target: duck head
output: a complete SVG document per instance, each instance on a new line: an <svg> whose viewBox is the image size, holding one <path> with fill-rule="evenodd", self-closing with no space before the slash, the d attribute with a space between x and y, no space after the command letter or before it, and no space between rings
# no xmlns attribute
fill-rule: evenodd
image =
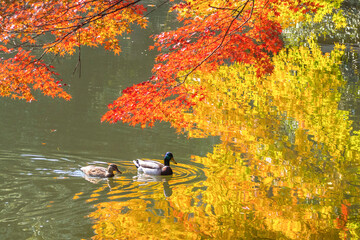
<svg viewBox="0 0 360 240"><path fill-rule="evenodd" d="M118 169L117 165L113 164L110 164L108 167L108 172L113 174L114 170L115 171L119 173L122 174L122 172Z"/></svg>
<svg viewBox="0 0 360 240"><path fill-rule="evenodd" d="M174 159L173 154L171 152L167 152L165 155L164 160L164 164L165 166L169 166L170 165L170 161L173 161L176 165L177 163Z"/></svg>

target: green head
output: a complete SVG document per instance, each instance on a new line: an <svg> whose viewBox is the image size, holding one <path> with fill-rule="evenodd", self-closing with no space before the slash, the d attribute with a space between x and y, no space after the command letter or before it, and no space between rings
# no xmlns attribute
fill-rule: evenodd
<svg viewBox="0 0 360 240"><path fill-rule="evenodd" d="M170 161L173 161L176 165L177 163L174 159L173 154L171 152L167 152L165 155L164 161L164 165L167 166L171 165L170 164Z"/></svg>

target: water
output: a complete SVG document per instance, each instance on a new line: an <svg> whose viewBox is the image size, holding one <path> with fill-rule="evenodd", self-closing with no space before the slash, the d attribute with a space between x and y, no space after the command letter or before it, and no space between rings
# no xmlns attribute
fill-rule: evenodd
<svg viewBox="0 0 360 240"><path fill-rule="evenodd" d="M148 35L160 30L167 15L161 12L152 19L149 31L138 30L128 39L123 39L123 53L118 57L99 49L83 48L81 58L81 78L76 70L73 75L78 56L55 60L55 65L73 97L70 102L38 96L38 101L30 103L0 98L0 239L230 239L350 239L360 236L359 215L360 211L359 146L356 132L360 123L358 111L358 74L359 52L349 48L345 55L341 71L346 82L330 80L328 72L317 73L318 84L307 84L303 90L299 85L272 86L272 105L255 109L253 104L246 109L226 108L226 98L221 109L216 108L198 113L196 117L209 119L208 130L216 129L221 136L197 139L178 134L165 122L148 129L119 124L111 125L99 121L107 109L106 105L118 97L121 89L150 78L155 52L148 52ZM173 166L174 176L154 177L138 174L132 160L138 158L160 159L167 150L172 152L178 164ZM115 162L123 173L109 180L85 177L79 168L91 164L103 166ZM251 99L268 99L269 90L263 94L258 87L257 92L251 91ZM334 49L331 45L321 45L324 53Z"/></svg>
<svg viewBox="0 0 360 240"><path fill-rule="evenodd" d="M171 195L172 188L179 184L190 184L203 180L205 176L200 167L194 166L189 170L188 164L180 163L174 176L166 178L138 178L136 169L128 160L120 158L116 159L91 153L86 154L82 153L77 155L73 153L48 152L36 153L32 150L17 150L15 151L1 151L0 156L2 168L1 175L1 188L0 192L1 200L1 233L2 239L27 239L31 238L36 239L74 239L89 238L93 235L92 226L92 220L86 217L94 210L96 204L113 200L124 201L142 196L150 196L155 193L161 193L165 199ZM105 166L107 162L116 162L120 167L123 173L110 180L96 179L87 179L79 168L88 164L95 164Z"/></svg>

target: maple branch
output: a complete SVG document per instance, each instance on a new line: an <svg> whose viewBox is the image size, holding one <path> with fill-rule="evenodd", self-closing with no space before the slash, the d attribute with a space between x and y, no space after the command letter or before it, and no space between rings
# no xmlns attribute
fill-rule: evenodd
<svg viewBox="0 0 360 240"><path fill-rule="evenodd" d="M79 49L78 56L78 61L74 69L73 73L74 75L76 70L79 66L79 79L81 76L81 36L79 32L78 36L78 40L79 44L78 49Z"/></svg>
<svg viewBox="0 0 360 240"><path fill-rule="evenodd" d="M48 22L44 24L35 24L41 22L39 21L33 22L33 26L26 24L22 25L21 30L9 31L4 31L9 34L23 33L28 34L31 39L37 39L47 33L53 31L69 30L66 34L66 32L59 38L49 42L47 47L43 51L40 56L28 63L28 65L34 63L39 62L49 51L49 49L59 44L71 35L79 33L79 55L78 62L75 68L74 73L78 67L81 69L81 60L80 33L79 29L83 28L87 25L104 17L130 7L140 2L142 0L137 0L129 2L124 5L118 5L124 2L124 0L118 0L113 2L106 6L102 11L94 13L90 15L82 17L76 17L60 21L62 16L69 14L70 9L76 8L80 6L80 4L72 4L66 5L60 15ZM46 44L31 44L30 39L21 43L13 42L13 52L22 47L29 47L30 49L39 48L43 47ZM48 26L52 26L55 23L67 23L68 27L58 28L48 28ZM86 4L90 4L97 0L89 0L81 3L81 5ZM47 18L46 15L36 20ZM27 7L23 5L23 8L25 11ZM54 7L50 5L50 11Z"/></svg>
<svg viewBox="0 0 360 240"><path fill-rule="evenodd" d="M64 10L62 14L55 19L48 23L47 23L40 25L36 25L35 27L39 29L43 29L47 27L47 26L51 26L56 22L57 24L61 24L66 23L68 24L74 21L89 19L89 23L97 20L107 15L123 9L127 7L135 4L141 0L131 3L119 9L117 9L111 12L104 14L99 18L94 17L98 17L100 13L98 13L92 16L86 17L77 17L59 21L56 19L61 19L62 16L66 15L71 9L76 8L79 6L88 4L94 2L98 1L96 0L90 0L92 1L82 2L82 3L71 6ZM41 30L41 34L53 31L71 29L76 27L80 25L76 25L74 26L62 27L54 28L50 28L46 30ZM7 31L7 33L31 33L35 31L26 31L24 28L23 30ZM101 12L101 13L105 12L114 7L120 3L124 1L122 0L116 2L106 9ZM46 17L46 15L40 18L41 19L42 19ZM24 25L27 26L29 25Z"/></svg>
<svg viewBox="0 0 360 240"><path fill-rule="evenodd" d="M223 37L222 37L221 41L217 47L208 55L199 63L186 74L186 75L180 77L184 77L184 80L175 86L176 87L177 87L185 82L188 76L191 74L205 62L217 51L222 47L226 37L227 36L229 32L231 27L235 21L240 15L242 13L249 2L252 1L252 7L249 16L237 29L241 28L243 26L251 19L254 7L254 1L256 0L247 0L246 3L244 3L240 11L236 10L233 10L237 12L238 12L232 20L229 25L225 32ZM240 8L239 6L238 10Z"/></svg>
<svg viewBox="0 0 360 240"><path fill-rule="evenodd" d="M255 0L246 0L248 1L241 6L239 6L236 10L232 10L237 13L233 19L231 21L224 34L224 35L221 39L221 41L217 47L207 56L199 63L193 68L192 67L191 71L184 76L184 80L176 85L172 87L169 87L169 89L173 89L180 86L181 85L186 81L187 77L203 64L206 61L217 51L222 47L225 41L226 37L229 33L231 27L235 21L240 15L242 13L249 2L252 1L252 7L250 13L248 17L236 30L240 28L246 24L251 18L253 13L254 5ZM168 117L168 113L167 115L160 107L159 109L164 115L164 116ZM146 105L153 101L155 97L152 97L146 104ZM161 102L158 102L155 107L155 109L159 107ZM241 9L241 10L238 9L242 8Z"/></svg>
<svg viewBox="0 0 360 240"><path fill-rule="evenodd" d="M89 17L88 19L81 23L76 26L68 27L74 29L72 30L66 34L61 38L53 42L51 46L49 46L49 48L56 45L60 42L61 42L69 36L76 32L80 29L87 25L104 17L107 15L111 14L136 4L142 0L137 0L119 8L114 10L114 11L109 12L107 11L113 8L117 5L123 1L124 0L121 0L116 2L107 8L102 11L98 13L93 16Z"/></svg>
<svg viewBox="0 0 360 240"><path fill-rule="evenodd" d="M80 29L89 24L106 16L107 15L120 11L126 8L136 4L143 0L137 0L119 8L109 12L109 10L113 8L117 5L123 1L124 0L121 0L116 2L107 8L100 12L86 19L86 20L79 24L75 26L71 26L66 28L59 28L51 30L47 30L46 32L52 31L55 30L72 29L72 30L57 40L51 43L37 59L36 61L38 61L42 59L51 47L53 47L60 43L69 36L75 33ZM76 66L75 70L78 67ZM39 35L37 37L41 35L39 33Z"/></svg>
<svg viewBox="0 0 360 240"><path fill-rule="evenodd" d="M70 30L60 38L48 44L47 48L51 48L55 46L63 41L69 36L75 33L80 29L91 23L103 18L106 16L122 10L138 3L143 0L136 0L118 8L115 7L125 0L118 0L110 5L105 9L100 12L94 14L90 16L78 17L60 21L56 20L60 18L73 8L80 6L80 4L73 5L64 10L62 14L54 20L49 23L44 24L35 26L36 29L41 29L38 31L35 30L31 31L26 31L27 25L22 30L10 31L5 31L9 34L16 34L21 33L32 34L36 34L30 38L36 39L42 36L47 33L55 31L66 30ZM14 48L27 47L38 47L40 48L44 46L44 44L37 44L39 45L29 44L29 40L19 44L14 42L13 46ZM49 26L54 25L54 22L58 23L66 23L70 26L65 27L49 28L46 27ZM72 25L72 21L83 21L78 24ZM82 3L81 5L90 3L96 0L91 0ZM42 55L38 58L39 60L47 53L46 49ZM44 15L40 20L45 17Z"/></svg>

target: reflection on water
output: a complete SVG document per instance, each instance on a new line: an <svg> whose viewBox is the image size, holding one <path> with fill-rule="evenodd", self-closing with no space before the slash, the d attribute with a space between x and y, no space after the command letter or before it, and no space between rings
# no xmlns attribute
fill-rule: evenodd
<svg viewBox="0 0 360 240"><path fill-rule="evenodd" d="M172 195L173 188L175 188L179 185L184 186L190 186L197 182L203 181L205 177L203 170L195 165L189 164L184 164L178 163L174 168L174 174L171 176L155 176L138 173L136 168L131 161L121 162L120 168L123 174L119 174L114 177L109 179L91 178L90 180L84 176L87 181L98 184L102 184L102 188L96 188L90 199L86 199L86 201L90 202L99 201L98 197L102 192L106 192L107 199L127 200L133 198L149 196L150 197L154 194L162 194L163 199ZM76 200L81 195L82 194L77 194Z"/></svg>
<svg viewBox="0 0 360 240"><path fill-rule="evenodd" d="M221 143L213 146L213 151L205 157L193 156L191 166L186 166L185 174L198 164L206 177L199 181L190 181L175 177L168 180L172 195L163 194L164 180L138 176L141 181L136 185L132 185L135 191L126 197L120 188L109 197L113 202L96 202L94 211L88 215L95 220L93 227L95 234L94 239L125 238L130 231L132 238L239 239L279 239L345 239L359 236L360 228L359 220L360 184L359 174L360 136L358 132L352 132L349 112L338 109L340 97L339 91L346 83L341 76L339 65L343 52L343 47L338 46L328 55L324 55L315 42L309 42L310 47L290 48L274 57L275 68L273 74L264 78L256 78L252 67L239 64L223 67L215 74L201 74L197 76L206 92L206 100L193 107L194 114L185 114L184 119L189 122L187 130L190 136L202 137L212 135L220 135ZM181 182L175 186L176 179ZM183 169L176 169L181 173Z"/></svg>
<svg viewBox="0 0 360 240"><path fill-rule="evenodd" d="M166 197L170 197L172 194L172 186L170 186L169 182L172 178L172 176L158 176L150 175L139 173L137 177L136 175L134 178L134 181L143 182L143 185L147 185L150 182L158 182L162 183L163 187L164 195Z"/></svg>
<svg viewBox="0 0 360 240"><path fill-rule="evenodd" d="M357 165L347 170L348 177L334 175L337 171L325 172L323 167L307 165L303 166L301 162L297 166L278 162L274 156L259 160L252 155L247 155L237 151L233 144L223 143L215 146L213 152L205 157L194 156L189 163L174 165L174 176L150 176L138 173L131 160L121 160L117 162L123 174L110 179L95 179L89 183L79 168L89 163L101 165L115 160L104 158L101 162L95 157L55 153L44 155L23 150L19 152L1 151L0 156L1 165L0 200L1 217L0 228L2 239L25 239L31 236L35 239L82 239L97 239L156 238L191 239L210 238L214 239L255 238L277 239L280 235L290 239L318 238L335 239L349 231L350 226L355 232L359 205L360 182Z"/></svg>
<svg viewBox="0 0 360 240"><path fill-rule="evenodd" d="M106 203L115 206L117 201L128 202L136 201L140 198L145 198L154 201L153 197L160 198L164 200L172 195L173 189L180 185L189 185L204 179L204 174L202 170L195 166L188 168L188 164L180 164L173 168L177 171L173 176L161 177L138 175L136 167L129 161L116 162L123 172L110 179L88 178L78 168L90 163L100 165L115 161L102 156L102 161L96 160L96 157L82 157L69 154L65 155L58 153L44 155L23 150L18 152L4 151L0 152L1 171L0 192L0 212L1 216L0 227L1 239L26 239L30 237L49 239L74 239L89 238L93 235L91 219L85 218L93 211L93 207Z"/></svg>

